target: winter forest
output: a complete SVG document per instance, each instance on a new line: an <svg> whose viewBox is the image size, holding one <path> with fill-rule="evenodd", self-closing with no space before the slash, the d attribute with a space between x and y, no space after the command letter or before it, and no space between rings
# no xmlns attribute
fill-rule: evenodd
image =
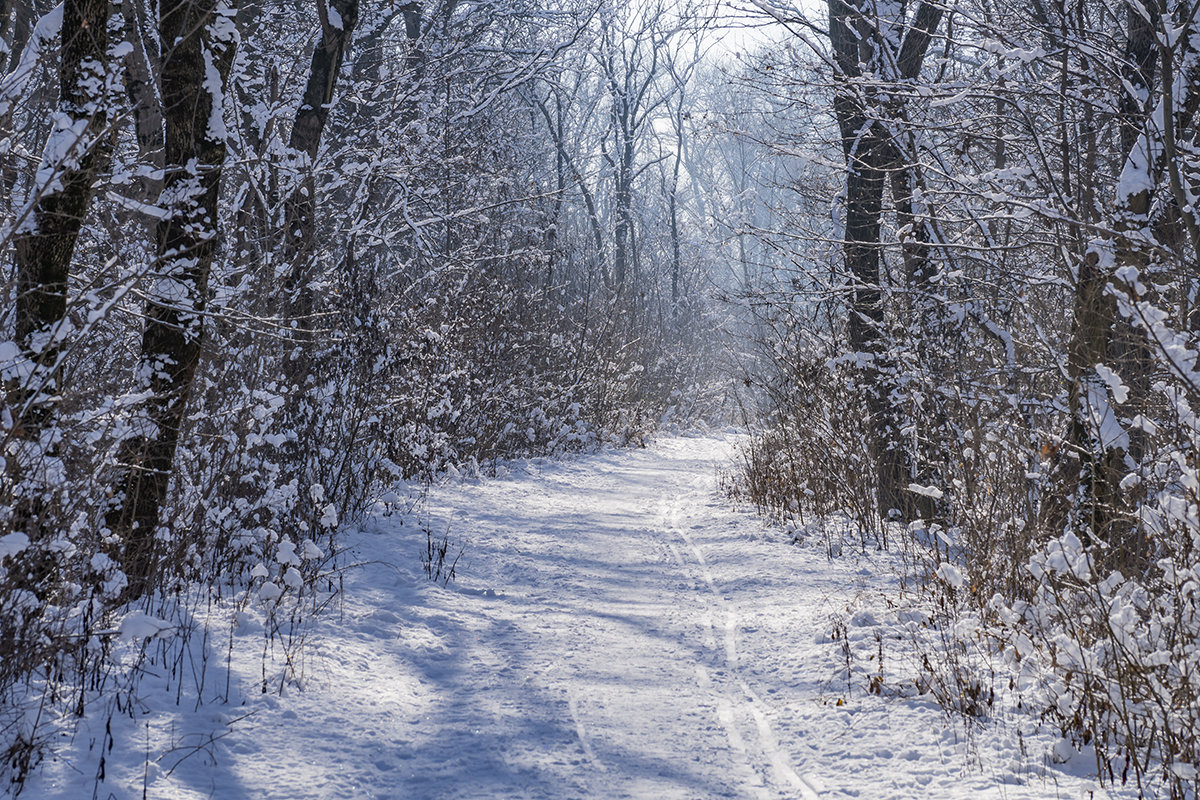
<svg viewBox="0 0 1200 800"><path fill-rule="evenodd" d="M0 0L0 792L31 797L758 798L811 797L1197 798L1200 770L1200 3L1189 0L223 0ZM838 742L854 718L892 784L875 782ZM339 709L321 735L351 742L336 760L296 730ZM637 733L630 719L658 714L678 733ZM937 733L944 749L901 740Z"/></svg>

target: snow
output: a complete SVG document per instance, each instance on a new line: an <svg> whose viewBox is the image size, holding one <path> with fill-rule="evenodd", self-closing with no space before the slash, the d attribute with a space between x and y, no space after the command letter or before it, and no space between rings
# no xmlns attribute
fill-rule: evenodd
<svg viewBox="0 0 1200 800"><path fill-rule="evenodd" d="M944 492L940 489L936 487L928 487L914 483L910 483L907 488L911 492L937 500L944 498Z"/></svg>
<svg viewBox="0 0 1200 800"><path fill-rule="evenodd" d="M14 532L0 537L0 558L7 558L15 556L21 553L30 545L30 539L24 532Z"/></svg>
<svg viewBox="0 0 1200 800"><path fill-rule="evenodd" d="M296 552L296 544L290 541L284 540L278 546L276 559L277 563L286 566L294 566L300 564L300 559Z"/></svg>
<svg viewBox="0 0 1200 800"><path fill-rule="evenodd" d="M332 28L339 30L344 30L344 25L343 20L339 12L332 4L327 4L327 13L329 24Z"/></svg>
<svg viewBox="0 0 1200 800"><path fill-rule="evenodd" d="M139 201L125 196L113 190L108 190L105 195L108 199L129 210L137 212L159 221L169 219L172 214L172 210L159 206Z"/></svg>
<svg viewBox="0 0 1200 800"><path fill-rule="evenodd" d="M939 567L936 573L940 578L956 589L961 589L966 583L965 578L962 573L958 568L951 564L943 562Z"/></svg>
<svg viewBox="0 0 1200 800"><path fill-rule="evenodd" d="M116 714L100 797L135 798L306 798L643 798L647 800L829 798L1117 798L1085 776L1090 765L1054 732L1039 733L1020 720L978 720L969 731L917 691L870 693L862 680L883 640L923 626L924 614L896 608L898 561L885 552L827 560L822 547L796 545L720 495L715 474L728 465L732 436L679 436L640 450L610 450L564 462L511 463L505 479L448 481L432 489L420 518L382 511L359 530L346 532L340 607L325 611L308 632L300 682L281 680L273 661L263 662L264 627L239 613L231 652L219 632L194 649L209 651L204 705L170 691L154 692L148 677L131 712ZM90 710L71 746L46 764L27 796L74 799L89 791L107 718ZM426 581L420 563L427 532L465 550L455 582ZM130 615L121 627L143 634L164 621ZM267 582L259 596L277 600L281 588Z"/></svg>
<svg viewBox="0 0 1200 800"><path fill-rule="evenodd" d="M1099 385L1099 380L1085 380L1085 406L1084 411L1090 418L1096 436L1104 449L1116 449L1127 450L1129 446L1129 437L1108 401L1108 397L1104 386ZM1115 394L1125 388L1112 372L1112 377L1116 380L1117 386L1111 386ZM1102 380L1106 376L1098 370L1104 365L1097 365L1097 374ZM1117 394L1117 402L1125 396L1122 394Z"/></svg>
<svg viewBox="0 0 1200 800"><path fill-rule="evenodd" d="M122 619L117 628L117 632L121 637L130 639L149 638L154 638L168 634L175 629L175 624L152 616L143 611L131 611Z"/></svg>
<svg viewBox="0 0 1200 800"><path fill-rule="evenodd" d="M1100 378L1107 384L1115 402L1121 404L1127 401L1129 391L1127 386L1121 381L1120 377L1116 372L1105 365L1101 364L1096 364L1095 369Z"/></svg>
<svg viewBox="0 0 1200 800"><path fill-rule="evenodd" d="M215 142L221 142L229 138L223 115L224 92L223 77L214 62L213 54L206 46L202 52L205 71L205 79L202 88L210 94L212 99L212 105L206 131L207 138Z"/></svg>
<svg viewBox="0 0 1200 800"><path fill-rule="evenodd" d="M1144 133L1134 144L1123 166L1116 191L1117 203L1125 209L1134 197L1143 192L1152 192L1156 185L1152 174L1155 155L1153 146Z"/></svg>
<svg viewBox="0 0 1200 800"><path fill-rule="evenodd" d="M90 148L91 142L87 137L90 121L87 117L75 118L63 112L52 112L51 119L53 127L44 148L41 164L36 174L34 185L36 189L31 196L31 205L36 199L62 191L62 177L67 171L77 168L79 160ZM36 231L36 215L27 214L18 229L22 233Z"/></svg>

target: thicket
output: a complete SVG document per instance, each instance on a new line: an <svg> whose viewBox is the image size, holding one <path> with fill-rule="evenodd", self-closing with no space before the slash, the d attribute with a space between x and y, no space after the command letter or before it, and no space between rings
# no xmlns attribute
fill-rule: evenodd
<svg viewBox="0 0 1200 800"><path fill-rule="evenodd" d="M766 222L745 226L758 238L761 268L744 296L757 314L757 360L745 372L745 401L755 431L743 452L741 493L792 527L852 525L855 546L898 548L909 555L940 622L944 651L927 659L924 687L955 711L987 715L989 690L1010 687L1024 709L1081 746L1093 747L1102 780L1134 783L1145 797L1196 797L1200 754L1200 456L1198 339L1200 34L1193 2L868 2L832 0L819 13L767 7L781 43L749 63L740 80L760 99L747 133L800 165L779 184L794 193L790 206L763 210ZM968 659L983 641L989 658Z"/></svg>

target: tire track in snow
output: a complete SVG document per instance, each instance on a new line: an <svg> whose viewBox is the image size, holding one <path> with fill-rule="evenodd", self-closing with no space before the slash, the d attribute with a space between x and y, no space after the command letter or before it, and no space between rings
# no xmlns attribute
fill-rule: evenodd
<svg viewBox="0 0 1200 800"><path fill-rule="evenodd" d="M683 498L678 498L672 503L664 503L658 507L658 516L665 531L682 539L717 606L726 609L722 639L727 666L733 669L737 661L736 638L736 612L729 608L727 601L717 592L714 579L703 553L679 523ZM734 700L723 688L716 686L707 669L698 662L695 666L700 687L714 693L717 718L738 760L745 767L746 777L742 780L751 790L756 800L770 800L771 794L751 762L755 759L737 724ZM700 619L702 626L701 640L705 650L716 650L717 642L715 634L713 608L703 610ZM680 567L687 567L676 544L669 542L668 547L675 556Z"/></svg>
<svg viewBox="0 0 1200 800"><path fill-rule="evenodd" d="M794 771L787 756L781 747L761 707L766 705L744 680L739 679L738 683L746 697L751 701L749 708L758 729L760 742L770 762L777 779L782 783L788 784L798 791L802 800L819 800L819 796L809 781Z"/></svg>
<svg viewBox="0 0 1200 800"><path fill-rule="evenodd" d="M705 558L690 536L675 522L670 522L669 527L680 536L688 546L695 558L700 568L701 575L709 589L717 598L724 605L724 599L717 593L713 577L711 571Z"/></svg>
<svg viewBox="0 0 1200 800"><path fill-rule="evenodd" d="M678 525L678 507L674 506L672 514L663 516L667 526L684 540L700 568L701 574L717 604L725 609L724 645L726 660L731 669L736 668L738 660L736 642L738 617L735 609L717 591L711 570L702 552L685 530Z"/></svg>
<svg viewBox="0 0 1200 800"><path fill-rule="evenodd" d="M767 705L737 673L738 667L737 637L739 620L735 605L718 591L711 567L700 548L680 523L684 498L677 498L674 502L660 505L659 515L664 527L681 538L687 546L717 607L725 611L723 640L725 661L729 670L736 678L740 691L739 706L746 708L753 720L762 761L766 763L778 784L798 793L801 800L819 800L819 794L812 781L800 775L792 768L789 756L780 745L763 710ZM714 685L711 677L701 664L697 664L697 672L702 687L712 686L717 695L716 707L718 719L740 760L748 766L753 777L750 784L757 798L769 798L769 791L750 763L755 758L738 728L733 697ZM715 650L712 610L707 610L702 615L704 645ZM668 547L682 567L679 550L672 542Z"/></svg>
<svg viewBox="0 0 1200 800"><path fill-rule="evenodd" d="M725 625L725 638L724 643L727 663L731 669L736 670L738 662L738 658L736 642L737 630L737 613L732 607L726 610Z"/></svg>
<svg viewBox="0 0 1200 800"><path fill-rule="evenodd" d="M568 709L573 722L575 731L585 754L594 767L600 772L607 772L607 768L597 756L592 746L581 717L576 698L573 692L568 691Z"/></svg>
<svg viewBox="0 0 1200 800"><path fill-rule="evenodd" d="M718 720L725 731L731 747L738 756L749 777L746 781L750 786L758 800L770 800L769 791L751 765L749 749L736 724L733 706L728 697L714 686L710 675L703 665L696 664L698 682L701 687L717 694L716 707Z"/></svg>

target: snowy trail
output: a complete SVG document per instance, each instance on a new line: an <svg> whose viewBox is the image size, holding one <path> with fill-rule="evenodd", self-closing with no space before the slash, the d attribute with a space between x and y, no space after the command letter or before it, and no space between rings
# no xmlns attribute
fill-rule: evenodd
<svg viewBox="0 0 1200 800"><path fill-rule="evenodd" d="M1004 743L964 743L961 730L927 700L882 699L846 685L840 644L830 641L831 618L847 618L848 639L873 637L878 622L870 613L846 617L854 598L892 584L850 557L830 563L816 547L789 547L748 513L730 508L716 488L716 468L727 466L730 443L723 437L668 437L646 450L606 452L565 463L536 462L505 478L442 485L429 496L428 524L467 546L457 581L444 588L418 576L424 534L398 517L382 517L352 538L354 555L365 564L347 572L343 611L319 621L305 659L306 687L280 697L244 691L251 717L169 774L132 756L114 760L102 795L153 798L394 798L401 800L624 798L663 800L964 797L1022 798L1087 797L1094 783L1057 773L1050 782L1030 775ZM261 664L243 651L233 669L248 688L261 678ZM44 796L74 796L66 784L49 781Z"/></svg>

